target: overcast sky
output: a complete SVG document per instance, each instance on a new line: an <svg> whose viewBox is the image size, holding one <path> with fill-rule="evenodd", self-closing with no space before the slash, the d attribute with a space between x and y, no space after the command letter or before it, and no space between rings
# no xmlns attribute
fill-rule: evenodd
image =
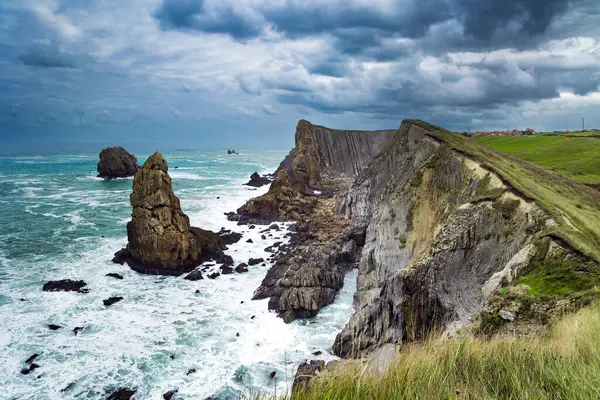
<svg viewBox="0 0 600 400"><path fill-rule="evenodd" d="M0 0L0 152L97 146L111 143L166 150L192 148L290 148L295 126L300 117L330 127L366 129L396 128L404 118L418 118L455 130L526 128L555 130L581 125L581 117L586 117L587 125L600 127L600 0L141 0Z"/></svg>

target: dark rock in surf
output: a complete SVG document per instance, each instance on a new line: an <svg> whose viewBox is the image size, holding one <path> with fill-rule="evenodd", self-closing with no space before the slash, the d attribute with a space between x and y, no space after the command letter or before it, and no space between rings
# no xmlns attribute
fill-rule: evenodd
<svg viewBox="0 0 600 400"><path fill-rule="evenodd" d="M222 229L222 230L218 232L218 234L221 238L223 242L225 245L229 245L234 244L240 241L242 237L242 234L228 230Z"/></svg>
<svg viewBox="0 0 600 400"><path fill-rule="evenodd" d="M53 324L49 324L48 327L50 330L55 331L62 328L62 326L57 325Z"/></svg>
<svg viewBox="0 0 600 400"><path fill-rule="evenodd" d="M103 149L99 155L100 160L97 165L98 177L111 179L114 178L120 178L134 176L138 169L137 158L122 147L118 146Z"/></svg>
<svg viewBox="0 0 600 400"><path fill-rule="evenodd" d="M213 232L190 226L189 217L182 212L179 199L174 195L166 161L161 153L157 152L150 156L134 177L130 203L133 208L132 219L127 225L128 244L126 248L116 253L113 262L126 263L133 269L142 273L164 275L178 275L191 271L203 262L212 259L219 260L225 256L223 252L225 245L221 237Z"/></svg>
<svg viewBox="0 0 600 400"><path fill-rule="evenodd" d="M37 353L35 353L29 357L25 362L25 364L30 364L40 355Z"/></svg>
<svg viewBox="0 0 600 400"><path fill-rule="evenodd" d="M83 331L84 327L76 327L72 330L74 334L75 335L76 335L80 332Z"/></svg>
<svg viewBox="0 0 600 400"><path fill-rule="evenodd" d="M138 390L126 388L119 388L108 397L107 400L130 400L136 392Z"/></svg>
<svg viewBox="0 0 600 400"><path fill-rule="evenodd" d="M60 392L64 393L65 392L69 391L71 389L75 386L75 382L72 382L67 385L67 386L60 390Z"/></svg>
<svg viewBox="0 0 600 400"><path fill-rule="evenodd" d="M191 374L196 372L196 369L194 368L192 368L188 370L187 375L189 376Z"/></svg>
<svg viewBox="0 0 600 400"><path fill-rule="evenodd" d="M236 272L241 273L248 272L247 264L243 263L240 263L235 269Z"/></svg>
<svg viewBox="0 0 600 400"><path fill-rule="evenodd" d="M103 304L108 307L122 300L123 298L124 297L114 296L107 299L103 300Z"/></svg>
<svg viewBox="0 0 600 400"><path fill-rule="evenodd" d="M195 281L204 279L202 275L201 271L196 269L184 277L184 279L192 281Z"/></svg>
<svg viewBox="0 0 600 400"><path fill-rule="evenodd" d="M41 366L35 363L31 363L28 367L24 368L22 368L20 372L24 375L28 375L35 370L41 367Z"/></svg>
<svg viewBox="0 0 600 400"><path fill-rule="evenodd" d="M81 280L76 281L69 279L62 279L64 280L50 281L43 285L43 291L51 292L62 291L72 291L82 293L88 293L90 289L83 289L87 284Z"/></svg>
<svg viewBox="0 0 600 400"><path fill-rule="evenodd" d="M225 265L220 266L221 274L231 274L233 272L233 268L230 267Z"/></svg>
<svg viewBox="0 0 600 400"><path fill-rule="evenodd" d="M250 178L249 182L245 184L246 186L259 187L266 185L267 185L272 181L266 176L262 176L256 172L254 172L250 177Z"/></svg>
<svg viewBox="0 0 600 400"><path fill-rule="evenodd" d="M264 260L263 258L250 258L248 262L249 267L250 266L253 266L261 263L265 261Z"/></svg>
<svg viewBox="0 0 600 400"><path fill-rule="evenodd" d="M215 279L220 276L220 273L218 272L214 272L210 274L207 277L210 279Z"/></svg>
<svg viewBox="0 0 600 400"><path fill-rule="evenodd" d="M106 276L121 280L124 279L123 276L117 273L107 273Z"/></svg>
<svg viewBox="0 0 600 400"><path fill-rule="evenodd" d="M167 392L163 394L163 399L166 400L171 400L171 398L178 392L177 388L176 390L172 390Z"/></svg>

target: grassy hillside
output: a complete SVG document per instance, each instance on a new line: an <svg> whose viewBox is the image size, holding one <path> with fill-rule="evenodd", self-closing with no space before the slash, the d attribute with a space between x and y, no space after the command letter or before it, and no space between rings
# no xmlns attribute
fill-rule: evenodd
<svg viewBox="0 0 600 400"><path fill-rule="evenodd" d="M559 173L577 182L592 185L600 185L600 140L592 137L575 137L535 135L533 136L499 137L479 137L475 139L486 144L499 151L515 155L520 158Z"/></svg>
<svg viewBox="0 0 600 400"><path fill-rule="evenodd" d="M574 181L554 172L525 161L510 154L500 152L476 140L459 135L422 121L411 120L407 122L413 123L427 130L427 135L476 160L484 166L498 174L509 185L526 197L535 201L553 217L558 224L548 229L548 233L563 239L573 247L594 260L600 262L600 191L594 189ZM582 139L591 141L597 139Z"/></svg>
<svg viewBox="0 0 600 400"><path fill-rule="evenodd" d="M600 307L594 306L569 316L552 326L547 336L515 339L449 341L441 345L432 341L422 346L408 346L404 348L400 361L392 366L387 374L374 376L366 374L363 369L349 365L327 373L313 383L308 392L295 395L293 400L334 400L367 399L371 400L446 399L539 399L568 400L599 399L600 392Z"/></svg>

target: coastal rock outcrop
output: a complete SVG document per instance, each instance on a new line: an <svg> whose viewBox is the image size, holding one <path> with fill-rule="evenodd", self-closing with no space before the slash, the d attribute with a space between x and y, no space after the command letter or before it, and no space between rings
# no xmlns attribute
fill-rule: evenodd
<svg viewBox="0 0 600 400"><path fill-rule="evenodd" d="M203 262L212 259L218 261L227 259L223 252L225 246L221 237L216 233L191 226L187 215L182 212L179 199L174 195L166 161L160 153L156 151L145 163L135 176L130 201L133 208L132 219L127 225L128 246L116 253L113 262L126 263L133 269L142 273L168 275L179 275L192 270Z"/></svg>
<svg viewBox="0 0 600 400"><path fill-rule="evenodd" d="M354 266L358 266L357 291L354 298L355 313L334 342L334 354L347 358L360 358L386 346L424 340L431 332L438 331L450 336L464 327L488 321L492 324L517 324L523 320L549 321L552 313L575 309L600 280L600 267L594 252L598 243L597 228L570 217L573 209L598 210L600 198L595 191L510 156L504 155L469 139L421 121L406 120L398 130L371 132L335 131L300 120L296 132L296 144L292 160L279 170L267 193L250 201L228 217L241 223L263 224L278 220L295 222L290 245L276 254L274 264L255 293L254 299L269 298L268 306L287 322L316 315L323 306L330 304L343 284L344 273ZM550 271L568 271L570 280L586 271L593 279L575 283L581 290L566 299L558 295L540 297L518 281L527 274L537 274L537 279L558 279ZM572 204L571 195L577 195L582 204Z"/></svg>
<svg viewBox="0 0 600 400"><path fill-rule="evenodd" d="M269 298L268 308L276 311L287 322L316 315L321 308L333 302L336 294L342 286L344 274L353 267L358 251L351 238L353 234L344 217L335 213L335 202L333 194L348 187L355 175L367 165L396 131L376 131L369 134L357 131L335 131L301 120L296 129L295 147L281 164L275 178L266 194L250 201L228 218L244 223L256 223L269 224L274 221L296 221L295 230L299 231L291 251L282 251L254 295L254 299Z"/></svg>
<svg viewBox="0 0 600 400"><path fill-rule="evenodd" d="M245 184L246 186L259 187L269 184L272 180L267 176L262 176L256 172L254 172L250 177L250 178L249 182Z"/></svg>
<svg viewBox="0 0 600 400"><path fill-rule="evenodd" d="M103 149L99 155L100 159L97 165L98 177L111 179L112 178L120 178L134 176L138 169L137 160L135 156L122 147L118 146Z"/></svg>

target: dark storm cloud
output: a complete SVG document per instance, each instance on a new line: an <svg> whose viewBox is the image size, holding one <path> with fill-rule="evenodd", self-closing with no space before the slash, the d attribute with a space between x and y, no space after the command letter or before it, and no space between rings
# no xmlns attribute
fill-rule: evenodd
<svg viewBox="0 0 600 400"><path fill-rule="evenodd" d="M490 49L508 47L522 48L537 45L544 36L553 21L567 12L570 6L593 7L588 0L398 0L391 2L391 8L387 9L371 4L356 3L349 1L331 3L290 1L275 4L263 3L250 8L235 10L232 6L216 5L209 10L206 0L164 0L154 14L164 29L195 30L208 33L225 33L238 40L260 36L265 27L269 26L291 38L304 37L325 34L331 35L338 50L345 54L356 54L379 60L405 56L407 50L381 44L385 39L394 38L424 39L424 48L436 51L465 48L474 49L479 48ZM443 28L435 32L435 28L446 23L455 23L456 29L448 31Z"/></svg>
<svg viewBox="0 0 600 400"><path fill-rule="evenodd" d="M247 15L242 15L235 11L231 5L221 5L217 9L208 11L204 0L164 0L159 8L155 11L154 16L160 23L161 28L165 30L173 29L178 30L195 30L210 33L222 33L227 34L238 40L247 39L259 35L261 30L260 24L253 20Z"/></svg>

